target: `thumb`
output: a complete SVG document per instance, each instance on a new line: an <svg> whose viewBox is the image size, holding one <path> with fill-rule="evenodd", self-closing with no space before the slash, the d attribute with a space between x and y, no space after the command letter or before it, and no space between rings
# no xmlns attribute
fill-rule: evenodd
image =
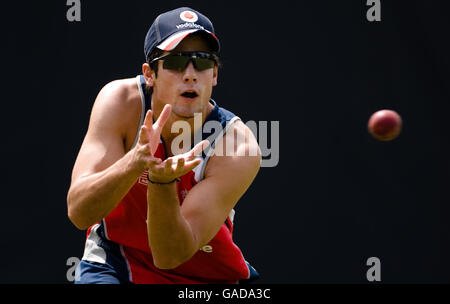
<svg viewBox="0 0 450 304"><path fill-rule="evenodd" d="M192 156L196 156L200 155L202 151L203 151L208 147L210 146L210 142L208 140L204 140L195 145L193 149L191 150Z"/></svg>

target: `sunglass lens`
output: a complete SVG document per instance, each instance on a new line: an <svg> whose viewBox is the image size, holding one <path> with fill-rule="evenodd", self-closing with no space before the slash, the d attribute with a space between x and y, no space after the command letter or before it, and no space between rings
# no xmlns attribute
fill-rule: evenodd
<svg viewBox="0 0 450 304"><path fill-rule="evenodd" d="M168 57L164 59L163 66L164 69L174 70L179 71L183 71L186 67L188 63L189 59L189 57L185 56L168 56Z"/></svg>
<svg viewBox="0 0 450 304"><path fill-rule="evenodd" d="M197 70L201 71L215 67L214 66L214 61L209 59L201 58L197 58L193 61L195 61L195 65L197 69Z"/></svg>
<svg viewBox="0 0 450 304"><path fill-rule="evenodd" d="M215 64L214 60L210 58L194 57L189 56L191 55L174 55L172 56L168 56L164 58L163 67L165 69L180 71L180 72L185 70L190 60L192 60L195 68L199 71L202 71L208 69L213 68Z"/></svg>

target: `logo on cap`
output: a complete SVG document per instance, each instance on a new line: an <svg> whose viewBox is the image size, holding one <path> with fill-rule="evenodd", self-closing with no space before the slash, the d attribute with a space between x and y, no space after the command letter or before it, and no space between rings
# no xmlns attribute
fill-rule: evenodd
<svg viewBox="0 0 450 304"><path fill-rule="evenodd" d="M196 22L198 19L198 17L196 13L191 11L184 11L180 13L180 17L183 21L188 22Z"/></svg>

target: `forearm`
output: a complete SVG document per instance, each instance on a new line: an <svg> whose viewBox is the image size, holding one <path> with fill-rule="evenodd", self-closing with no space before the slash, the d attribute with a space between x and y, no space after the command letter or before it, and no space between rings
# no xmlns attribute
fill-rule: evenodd
<svg viewBox="0 0 450 304"><path fill-rule="evenodd" d="M132 162L132 158L130 152L108 168L100 172L79 178L71 187L67 198L69 219L80 229L86 229L106 216L117 206L120 201L132 187L144 169Z"/></svg>
<svg viewBox="0 0 450 304"><path fill-rule="evenodd" d="M147 226L148 230L148 238L155 265L159 268L166 269L175 268L189 259L198 249L198 243L193 232L189 224L181 214L179 202L176 189L176 183L164 185L153 184L149 183L147 192L148 210Z"/></svg>

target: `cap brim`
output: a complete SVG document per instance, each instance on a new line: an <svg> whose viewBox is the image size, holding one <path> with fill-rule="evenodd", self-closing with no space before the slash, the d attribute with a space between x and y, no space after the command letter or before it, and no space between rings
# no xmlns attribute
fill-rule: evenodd
<svg viewBox="0 0 450 304"><path fill-rule="evenodd" d="M198 31L202 31L207 33L211 35L214 39L217 45L215 51L218 51L220 47L219 44L217 37L211 32L203 29L189 29L191 30L186 30L177 32L173 34L164 40L161 44L157 45L157 49L158 48L165 51L170 51L177 47L178 44L184 39L191 34Z"/></svg>

